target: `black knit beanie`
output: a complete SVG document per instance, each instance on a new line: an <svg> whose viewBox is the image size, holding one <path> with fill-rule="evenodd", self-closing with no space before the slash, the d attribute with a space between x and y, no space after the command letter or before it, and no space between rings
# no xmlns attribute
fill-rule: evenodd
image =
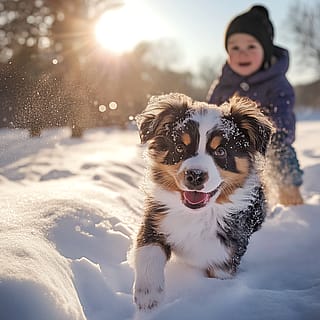
<svg viewBox="0 0 320 320"><path fill-rule="evenodd" d="M239 33L245 33L251 35L257 39L262 46L264 50L264 64L270 64L271 59L273 51L274 28L269 18L269 14L267 9L263 6L259 5L255 5L248 11L234 18L229 24L226 30L225 37L225 47L227 50L227 43L228 39L232 34Z"/></svg>

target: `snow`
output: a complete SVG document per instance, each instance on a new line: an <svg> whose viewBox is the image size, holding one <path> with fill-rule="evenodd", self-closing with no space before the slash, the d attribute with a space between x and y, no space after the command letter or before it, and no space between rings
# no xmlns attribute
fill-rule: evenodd
<svg viewBox="0 0 320 320"><path fill-rule="evenodd" d="M320 121L312 115L297 122L297 140L295 146L302 166L305 172L305 182L302 190L306 204L294 207L275 206L260 231L254 234L235 278L228 280L207 279L199 271L173 260L166 266L166 298L163 304L157 311L146 314L136 312L132 299L133 271L128 261L129 252L141 220L143 195L139 187L142 183L144 171L143 148L139 144L138 133L132 129L127 131L103 128L88 130L82 139L70 139L70 130L66 128L45 130L40 138L29 138L25 130L0 129L0 320L62 320L85 319L89 320L164 319L217 319L244 319L311 320L320 318L320 181Z"/></svg>

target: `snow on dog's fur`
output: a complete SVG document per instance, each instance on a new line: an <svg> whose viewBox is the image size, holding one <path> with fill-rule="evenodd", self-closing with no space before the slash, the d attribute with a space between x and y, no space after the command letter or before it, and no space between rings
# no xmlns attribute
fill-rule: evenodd
<svg viewBox="0 0 320 320"><path fill-rule="evenodd" d="M135 280L134 285L134 299L139 309L146 310L154 308L162 301L164 294L164 267L172 253L194 267L201 268L207 277L228 278L234 274L247 247L251 234L259 229L265 217L266 211L265 199L258 172L257 159L265 154L272 131L272 125L259 110L254 102L246 98L234 97L219 107L202 102L197 102L182 94L174 93L151 98L147 107L137 119L141 142L148 143L147 155L148 159L148 183L144 207L144 220L137 237L134 253Z"/></svg>

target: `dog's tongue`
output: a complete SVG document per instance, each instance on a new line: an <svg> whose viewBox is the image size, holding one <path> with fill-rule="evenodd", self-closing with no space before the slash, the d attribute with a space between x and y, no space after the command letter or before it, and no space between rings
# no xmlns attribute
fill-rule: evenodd
<svg viewBox="0 0 320 320"><path fill-rule="evenodd" d="M184 199L189 203L193 205L201 204L202 203L206 203L209 199L209 194L201 192L191 191L187 191L183 192Z"/></svg>

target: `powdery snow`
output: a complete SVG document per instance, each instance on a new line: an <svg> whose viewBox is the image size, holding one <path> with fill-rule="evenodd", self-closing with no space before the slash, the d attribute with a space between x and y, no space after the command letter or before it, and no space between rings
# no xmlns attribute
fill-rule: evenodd
<svg viewBox="0 0 320 320"><path fill-rule="evenodd" d="M320 120L304 120L298 122L296 149L305 174L303 194L307 204L295 207L276 206L260 231L254 234L235 278L230 280L205 279L201 272L175 261L169 261L166 270L166 301L156 312L145 314L137 313L132 300L133 271L129 265L127 257L141 220L143 195L139 187L143 183L144 164L137 132L133 130L101 129L88 130L82 139L71 139L69 129L63 128L44 131L42 137L29 139L25 130L0 129L0 320L71 320L75 319L100 320L153 319L216 320L223 319L314 320L320 318L320 184Z"/></svg>

